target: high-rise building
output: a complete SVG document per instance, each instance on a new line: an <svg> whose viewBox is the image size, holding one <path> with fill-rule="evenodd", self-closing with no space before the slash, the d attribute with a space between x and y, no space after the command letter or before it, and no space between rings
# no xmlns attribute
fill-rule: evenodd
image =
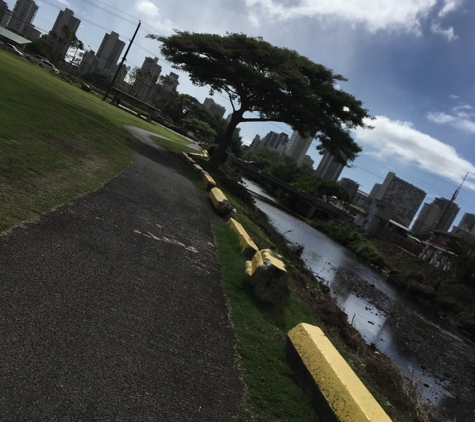
<svg viewBox="0 0 475 422"><path fill-rule="evenodd" d="M9 21L11 17L12 13L8 8L8 6L6 2L2 0L0 0L0 26L5 27L7 27Z"/></svg>
<svg viewBox="0 0 475 422"><path fill-rule="evenodd" d="M354 200L353 199L360 185L355 181L352 180L348 178L341 178L337 183L345 189L346 189L349 195L350 200Z"/></svg>
<svg viewBox="0 0 475 422"><path fill-rule="evenodd" d="M426 192L407 182L397 177L394 172L389 172L381 186L378 190L374 199L393 205L395 208L395 217L401 223L407 227L409 227L422 202L426 195Z"/></svg>
<svg viewBox="0 0 475 422"><path fill-rule="evenodd" d="M344 164L337 162L333 156L330 153L326 152L323 156L314 174L317 178L333 181L337 181L340 176L342 171L344 167Z"/></svg>
<svg viewBox="0 0 475 422"><path fill-rule="evenodd" d="M466 232L473 232L475 235L475 214L467 213L465 213L457 227Z"/></svg>
<svg viewBox="0 0 475 422"><path fill-rule="evenodd" d="M212 114L217 114L223 117L226 111L225 107L222 106L217 103L211 98L206 98L203 104Z"/></svg>
<svg viewBox="0 0 475 422"><path fill-rule="evenodd" d="M436 198L431 204L425 203L414 224L412 229L414 233L435 229L448 232L460 209L456 203L444 198Z"/></svg>
<svg viewBox="0 0 475 422"><path fill-rule="evenodd" d="M137 97L145 101L147 101L152 95L154 88L162 69L160 65L158 65L158 58L146 57L142 65L141 69L141 73L140 77L135 80L133 87L133 91Z"/></svg>
<svg viewBox="0 0 475 422"><path fill-rule="evenodd" d="M71 37L75 35L81 21L74 17L74 12L67 8L65 10L60 11L57 17L52 29L49 33L55 34L60 40L71 39ZM63 58L66 54L69 47L69 42L64 42L58 41L58 53L60 53Z"/></svg>
<svg viewBox="0 0 475 422"><path fill-rule="evenodd" d="M38 7L33 0L17 0L8 23L8 27L12 28L21 33L23 33L26 24L31 24L36 14Z"/></svg>
<svg viewBox="0 0 475 422"><path fill-rule="evenodd" d="M291 136L286 149L284 155L288 156L294 159L298 165L301 165L313 140L313 136L304 139L299 135L298 131L294 131Z"/></svg>
<svg viewBox="0 0 475 422"><path fill-rule="evenodd" d="M122 52L125 45L123 41L119 40L119 35L113 31L109 34L105 34L98 51L96 56L99 60L97 65L97 69L101 71L110 75L114 75L117 69L117 62Z"/></svg>
<svg viewBox="0 0 475 422"><path fill-rule="evenodd" d="M302 166L306 166L310 168L311 169L313 169L314 161L309 155L305 155L303 159L301 164Z"/></svg>
<svg viewBox="0 0 475 422"><path fill-rule="evenodd" d="M180 76L173 72L171 72L166 76L163 81L163 87L168 91L176 91L179 84L178 80Z"/></svg>
<svg viewBox="0 0 475 422"><path fill-rule="evenodd" d="M262 138L260 142L260 147L262 147L277 151L281 155L283 155L286 149L289 139L288 135L286 133L282 133L278 134L272 131L271 131Z"/></svg>

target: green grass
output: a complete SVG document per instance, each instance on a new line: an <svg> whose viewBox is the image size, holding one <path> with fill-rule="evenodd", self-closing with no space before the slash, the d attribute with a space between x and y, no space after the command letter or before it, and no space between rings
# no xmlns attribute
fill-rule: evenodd
<svg viewBox="0 0 475 422"><path fill-rule="evenodd" d="M93 93L88 93L31 63L0 49L0 232L24 221L36 218L39 214L95 189L127 167L131 162L132 152L139 142L124 129L123 125L133 125L175 138L179 136L157 125L153 125L112 106Z"/></svg>
<svg viewBox="0 0 475 422"><path fill-rule="evenodd" d="M268 305L254 299L244 270L245 258L241 255L239 241L226 223L219 223L212 225L218 245L218 254L225 283L225 290L230 303L232 320L237 334L237 349L240 356L244 381L247 387L247 406L254 421L306 421L318 420L309 394L301 386L298 378L287 362L285 353L286 335L288 331L301 322L316 323L315 319L291 296L288 300L276 305Z"/></svg>
<svg viewBox="0 0 475 422"><path fill-rule="evenodd" d="M192 141L191 141L176 133L160 125L156 125L155 132L160 135L168 138L179 143L186 145L192 144Z"/></svg>

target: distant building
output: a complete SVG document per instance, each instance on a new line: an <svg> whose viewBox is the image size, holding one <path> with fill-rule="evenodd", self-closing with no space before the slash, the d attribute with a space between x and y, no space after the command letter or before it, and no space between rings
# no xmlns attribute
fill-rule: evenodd
<svg viewBox="0 0 475 422"><path fill-rule="evenodd" d="M217 114L222 117L223 117L226 111L225 107L222 106L217 103L211 98L206 98L203 104L212 114Z"/></svg>
<svg viewBox="0 0 475 422"><path fill-rule="evenodd" d="M340 176L342 171L344 167L344 164L338 163L335 159L331 154L327 152L323 156L314 174L318 178L326 180L334 181L336 182Z"/></svg>
<svg viewBox="0 0 475 422"><path fill-rule="evenodd" d="M39 7L36 4L33 0L17 0L13 10L7 26L21 33L23 33L26 25L32 23Z"/></svg>
<svg viewBox="0 0 475 422"><path fill-rule="evenodd" d="M34 27L35 26L31 24L27 24L24 26L23 35L30 40L34 40L37 39L41 37L41 32Z"/></svg>
<svg viewBox="0 0 475 422"><path fill-rule="evenodd" d="M309 155L305 155L305 156L302 161L302 166L307 166L311 169L313 169L314 161Z"/></svg>
<svg viewBox="0 0 475 422"><path fill-rule="evenodd" d="M313 140L313 136L304 139L299 135L298 131L294 131L291 136L286 148L284 155L288 156L294 159L298 165L302 165L304 159L311 144Z"/></svg>
<svg viewBox="0 0 475 422"><path fill-rule="evenodd" d="M475 214L469 213L465 213L460 222L458 226L453 228L452 231L462 232L469 233L473 235L475 235Z"/></svg>
<svg viewBox="0 0 475 422"><path fill-rule="evenodd" d="M347 191L349 195L350 201L352 201L355 196L356 192L357 192L359 187L359 183L348 178L341 178L338 182L339 185L343 187Z"/></svg>
<svg viewBox="0 0 475 422"><path fill-rule="evenodd" d="M117 62L125 46L125 43L119 39L119 34L113 31L109 34L106 33L102 41L96 56L99 60L97 66L97 70L101 71L108 74L112 76L116 73L117 67Z"/></svg>
<svg viewBox="0 0 475 422"><path fill-rule="evenodd" d="M12 14L12 12L10 11L6 2L2 0L0 0L0 26L4 27L8 27L7 26Z"/></svg>
<svg viewBox="0 0 475 422"><path fill-rule="evenodd" d="M368 210L370 205L371 205L371 200L368 194L358 189L354 195L351 204L360 209L366 211Z"/></svg>
<svg viewBox="0 0 475 422"><path fill-rule="evenodd" d="M65 11L61 10L58 15L52 29L50 33L54 34L61 39L65 38L72 35L75 35L81 21L74 17L74 12L66 7ZM68 50L69 45L65 44L66 45L61 45L59 53L64 58Z"/></svg>
<svg viewBox="0 0 475 422"><path fill-rule="evenodd" d="M282 156L286 148L289 141L289 138L287 134L283 133L278 134L272 131L265 135L261 140L259 137L259 142L255 144L255 146L253 150L261 148L266 148L277 152Z"/></svg>
<svg viewBox="0 0 475 422"><path fill-rule="evenodd" d="M448 232L460 209L456 203L444 198L436 198L431 204L425 203L412 227L412 231L417 234L421 232L428 231L432 229Z"/></svg>
<svg viewBox="0 0 475 422"><path fill-rule="evenodd" d="M165 77L162 84L164 88L168 91L176 91L179 84L178 80L180 76L173 72L169 72L171 73Z"/></svg>
<svg viewBox="0 0 475 422"><path fill-rule="evenodd" d="M394 172L389 172L380 188L378 189L374 199L375 199L388 204L394 205L395 209L395 218L406 227L409 227L422 202L426 195L426 192L407 182L397 177Z"/></svg>
<svg viewBox="0 0 475 422"><path fill-rule="evenodd" d="M132 91L134 92L136 96L146 102L150 97L153 97L154 87L157 81L162 69L160 65L158 65L158 58L146 57L142 65L141 70L141 76L135 80Z"/></svg>

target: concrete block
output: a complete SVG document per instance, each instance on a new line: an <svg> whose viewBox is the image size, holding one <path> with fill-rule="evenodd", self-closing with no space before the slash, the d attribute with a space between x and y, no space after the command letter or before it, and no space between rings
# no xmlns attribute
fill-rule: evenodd
<svg viewBox="0 0 475 422"><path fill-rule="evenodd" d="M238 236L239 241L242 249L241 252L248 258L252 258L258 250L258 248L240 223L233 218L228 219L228 224L231 228Z"/></svg>
<svg viewBox="0 0 475 422"><path fill-rule="evenodd" d="M203 170L201 173L202 173L202 178L205 185L206 190L210 190L214 187L216 187L216 183L213 178L209 175L209 173Z"/></svg>
<svg viewBox="0 0 475 422"><path fill-rule="evenodd" d="M192 167L194 171L199 173L203 171L202 167L197 164L192 164Z"/></svg>
<svg viewBox="0 0 475 422"><path fill-rule="evenodd" d="M246 262L246 272L250 277L251 284L255 297L262 301L274 303L290 294L290 290L288 284L287 272L284 263L273 255L270 250L262 250L255 253L252 260Z"/></svg>
<svg viewBox="0 0 475 422"><path fill-rule="evenodd" d="M321 420L332 422L392 422L388 416L333 345L320 328L307 324L301 323L294 328L287 334L287 355L292 365L297 369L306 385L310 386L314 396L318 412Z"/></svg>
<svg viewBox="0 0 475 422"><path fill-rule="evenodd" d="M215 210L218 215L226 216L232 212L232 207L228 200L219 188L215 187L210 190L209 197L213 206Z"/></svg>

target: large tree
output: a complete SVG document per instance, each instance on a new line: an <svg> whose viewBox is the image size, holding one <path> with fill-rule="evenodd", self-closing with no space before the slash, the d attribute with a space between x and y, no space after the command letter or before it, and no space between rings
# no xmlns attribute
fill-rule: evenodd
<svg viewBox="0 0 475 422"><path fill-rule="evenodd" d="M314 136L320 141L319 150L331 152L340 162L352 161L361 150L360 146L351 138L350 130L357 127L366 127L364 119L370 117L360 102L351 95L337 88L336 83L347 79L322 65L315 63L292 50L273 46L259 37L250 37L244 34L232 33L225 36L178 31L169 37L149 34L148 37L162 42L161 53L175 68L188 72L191 80L196 86L210 86L211 92L225 92L229 97L233 111L227 130L212 158L211 163L218 166L225 158L225 153L237 125L242 122L269 121L285 122L305 137Z"/></svg>

